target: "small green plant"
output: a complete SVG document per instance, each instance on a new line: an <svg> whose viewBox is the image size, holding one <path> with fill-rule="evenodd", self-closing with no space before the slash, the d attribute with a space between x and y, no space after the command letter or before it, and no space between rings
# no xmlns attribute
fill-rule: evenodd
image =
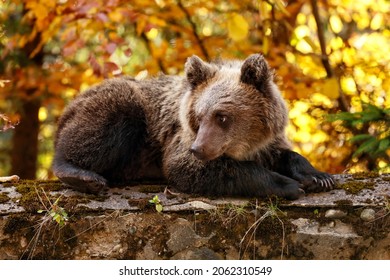
<svg viewBox="0 0 390 280"><path fill-rule="evenodd" d="M161 212L163 211L163 207L159 198L158 195L155 195L150 201L149 199L149 203L154 204L155 206L156 211L160 213Z"/></svg>
<svg viewBox="0 0 390 280"><path fill-rule="evenodd" d="M54 203L51 203L49 199L50 207L49 209L41 209L36 212L41 213L42 213L46 212L52 219L54 221L58 223L60 227L64 226L66 222L67 220L68 222L68 215L64 208L60 207L58 204L60 197L58 197Z"/></svg>
<svg viewBox="0 0 390 280"><path fill-rule="evenodd" d="M58 204L60 200L61 196L56 199L53 204L43 188L39 191L34 185L34 188L40 202L44 208L37 211L39 213L45 213L38 223L34 227L34 234L22 255L22 257L29 251L27 258L32 259L39 240L41 237L42 231L49 228L55 223L59 230L63 228L68 220L68 214L65 209L59 206ZM42 196L43 193L44 199Z"/></svg>
<svg viewBox="0 0 390 280"><path fill-rule="evenodd" d="M230 227L235 225L233 224L239 223L246 219L247 214L250 214L247 210L248 205L246 204L240 205L230 204L226 204L221 207L217 207L214 209L208 210L210 217L211 218L216 221L220 221L225 228Z"/></svg>

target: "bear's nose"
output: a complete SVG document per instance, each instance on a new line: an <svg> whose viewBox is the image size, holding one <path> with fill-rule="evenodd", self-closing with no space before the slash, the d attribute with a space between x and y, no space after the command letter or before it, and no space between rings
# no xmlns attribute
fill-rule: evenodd
<svg viewBox="0 0 390 280"><path fill-rule="evenodd" d="M190 149L189 151L196 157L200 160L203 160L205 156L204 149L203 147L196 145L193 144Z"/></svg>

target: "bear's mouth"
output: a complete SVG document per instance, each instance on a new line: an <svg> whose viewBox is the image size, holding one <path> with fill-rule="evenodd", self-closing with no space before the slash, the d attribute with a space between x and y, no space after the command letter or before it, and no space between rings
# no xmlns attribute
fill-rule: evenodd
<svg viewBox="0 0 390 280"><path fill-rule="evenodd" d="M200 153L192 151L190 152L199 160L205 163L216 159L222 156L224 154L218 154L220 153L213 155L215 154L209 155L211 154Z"/></svg>

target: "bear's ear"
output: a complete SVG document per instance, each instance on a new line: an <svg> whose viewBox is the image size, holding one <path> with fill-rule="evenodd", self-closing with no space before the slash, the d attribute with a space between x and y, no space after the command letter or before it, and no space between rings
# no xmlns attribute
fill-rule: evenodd
<svg viewBox="0 0 390 280"><path fill-rule="evenodd" d="M268 64L262 55L258 54L255 54L248 57L244 62L241 68L241 76L240 78L241 82L255 86L256 89L260 91L264 94L268 93L269 82L271 82L273 77L273 71L270 69Z"/></svg>
<svg viewBox="0 0 390 280"><path fill-rule="evenodd" d="M201 60L198 56L194 55L190 57L186 60L185 67L185 71L187 79L190 83L192 87L193 88L213 77L216 71L211 65Z"/></svg>

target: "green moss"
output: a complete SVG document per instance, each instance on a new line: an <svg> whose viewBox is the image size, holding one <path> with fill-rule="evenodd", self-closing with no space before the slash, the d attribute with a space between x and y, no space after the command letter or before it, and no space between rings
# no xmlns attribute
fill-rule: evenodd
<svg viewBox="0 0 390 280"><path fill-rule="evenodd" d="M375 183L373 182L368 182L354 181L350 181L339 185L339 188L343 189L348 193L352 194L356 194L360 192L361 190L366 189L374 189Z"/></svg>
<svg viewBox="0 0 390 280"><path fill-rule="evenodd" d="M333 202L335 204L339 206L352 206L353 204L354 203L350 200L344 199L340 200L337 200Z"/></svg>
<svg viewBox="0 0 390 280"><path fill-rule="evenodd" d="M30 192L35 191L36 188L40 188L44 189L45 192L56 191L63 189L62 183L58 180L45 180L47 181L39 180L22 180L17 183L13 185L15 186L17 191L22 195Z"/></svg>
<svg viewBox="0 0 390 280"><path fill-rule="evenodd" d="M98 195L92 194L88 196L89 199L89 203L91 200L96 201L103 202L107 200L110 197L107 195Z"/></svg>
<svg viewBox="0 0 390 280"><path fill-rule="evenodd" d="M374 202L372 201L374 200L367 198L364 202L368 204L372 204Z"/></svg>
<svg viewBox="0 0 390 280"><path fill-rule="evenodd" d="M87 204L91 202L92 200L89 198L85 197L73 196L75 197L71 197L71 200L75 202L76 203L72 203L76 205L73 206L76 206L78 204Z"/></svg>
<svg viewBox="0 0 390 280"><path fill-rule="evenodd" d="M165 186L157 185L142 185L140 189L140 192L143 193L159 193L164 191L165 190Z"/></svg>
<svg viewBox="0 0 390 280"><path fill-rule="evenodd" d="M140 210L144 210L148 208L151 208L151 204L149 203L149 199L129 199L128 202L129 206L137 207Z"/></svg>
<svg viewBox="0 0 390 280"><path fill-rule="evenodd" d="M10 200L10 199L7 194L3 193L0 193L0 203L4 203Z"/></svg>
<svg viewBox="0 0 390 280"><path fill-rule="evenodd" d="M19 201L20 205L25 208L26 211L36 213L38 210L43 208L42 202L39 199L39 195L42 199L46 200L46 196L50 198L52 197L49 195L50 191L57 191L63 188L61 182L57 180L22 180L14 184L16 191L20 193L22 196Z"/></svg>
<svg viewBox="0 0 390 280"><path fill-rule="evenodd" d="M38 195L34 192L36 191L31 191L31 192L23 194L19 201L19 203L26 211L36 213L38 210L43 208L42 204L40 203Z"/></svg>
<svg viewBox="0 0 390 280"><path fill-rule="evenodd" d="M23 195L26 194L30 193L31 191L35 191L36 185L37 184L33 181L27 180L23 180L16 184L15 183L16 191Z"/></svg>
<svg viewBox="0 0 390 280"><path fill-rule="evenodd" d="M376 178L380 175L378 174L380 173L372 171L368 171L366 172L359 172L352 174L352 178L354 178L356 180L361 180L371 178Z"/></svg>
<svg viewBox="0 0 390 280"><path fill-rule="evenodd" d="M24 228L27 228L32 224L26 215L10 215L7 219L3 230L4 234L12 234L17 232L21 232L19 231Z"/></svg>

